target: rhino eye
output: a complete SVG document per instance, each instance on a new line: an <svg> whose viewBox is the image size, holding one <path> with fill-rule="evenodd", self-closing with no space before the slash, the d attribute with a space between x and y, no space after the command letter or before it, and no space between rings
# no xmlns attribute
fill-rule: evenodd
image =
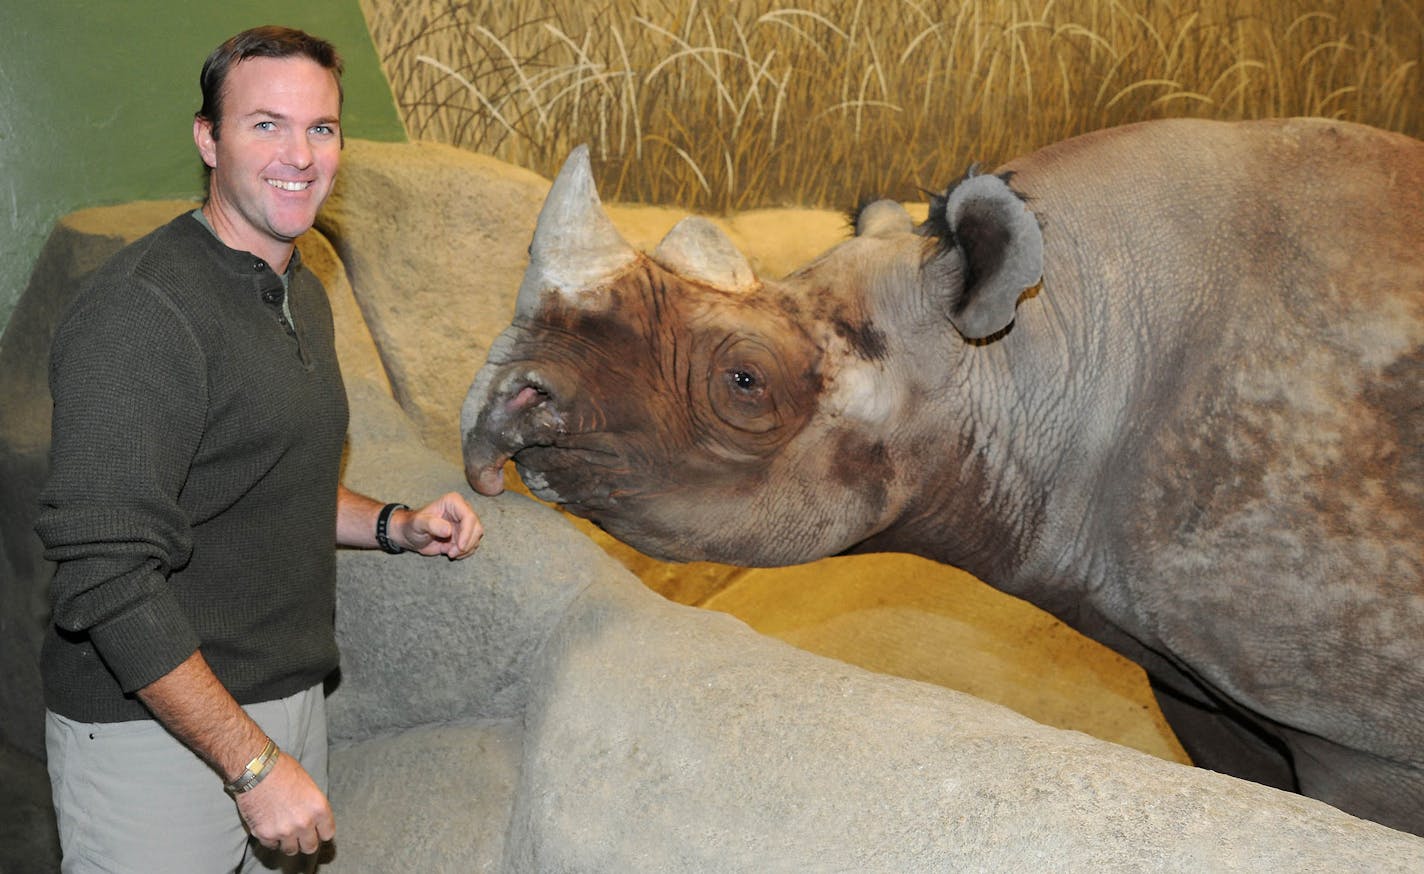
<svg viewBox="0 0 1424 874"><path fill-rule="evenodd" d="M775 429L780 423L776 397L781 380L779 365L772 349L760 341L751 338L734 336L726 341L716 350L709 375L709 400L713 414L724 424L742 432L765 433Z"/></svg>
<svg viewBox="0 0 1424 874"><path fill-rule="evenodd" d="M730 377L731 381L735 387L743 391L749 392L758 388L761 386L761 380L757 375L747 370L735 370L730 373Z"/></svg>

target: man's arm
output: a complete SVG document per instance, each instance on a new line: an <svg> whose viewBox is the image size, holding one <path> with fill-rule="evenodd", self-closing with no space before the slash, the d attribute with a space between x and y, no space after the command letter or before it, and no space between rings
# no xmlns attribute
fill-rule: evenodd
<svg viewBox="0 0 1424 874"><path fill-rule="evenodd" d="M199 651L195 653L167 674L139 690L137 695L161 723L176 737L218 772L225 784L235 780L264 749L269 739L219 682ZM289 854L316 852L322 842L334 837L334 817L328 799L296 760L279 752L273 768L252 789L235 795L238 809L251 834L265 847Z"/></svg>
<svg viewBox="0 0 1424 874"><path fill-rule="evenodd" d="M389 517L388 539L397 547L427 556L444 555L452 559L464 559L476 549L483 535L483 525L464 497L452 491L417 510L397 509ZM350 547L373 548L377 546L376 531L378 517L384 505L341 484L338 488L337 545Z"/></svg>

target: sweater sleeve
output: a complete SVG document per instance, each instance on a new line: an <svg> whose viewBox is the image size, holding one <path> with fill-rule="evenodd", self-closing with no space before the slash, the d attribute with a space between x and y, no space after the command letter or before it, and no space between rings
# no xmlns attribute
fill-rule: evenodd
<svg viewBox="0 0 1424 874"><path fill-rule="evenodd" d="M204 354L186 322L159 291L130 281L92 287L61 324L52 348L49 374L54 405L49 477L42 492L36 530L46 548L45 558L58 563L50 592L53 622L68 634L86 634L126 692L141 688L176 667L200 645L197 635L169 587L169 573L188 563L193 533L178 500L202 435L207 408Z"/></svg>

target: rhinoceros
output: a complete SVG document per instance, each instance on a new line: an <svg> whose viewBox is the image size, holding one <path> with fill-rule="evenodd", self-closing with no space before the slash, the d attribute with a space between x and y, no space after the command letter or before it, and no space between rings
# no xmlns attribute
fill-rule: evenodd
<svg viewBox="0 0 1424 874"><path fill-rule="evenodd" d="M511 457L528 488L653 557L775 567L842 553L898 550L954 565L1051 613L1144 666L1168 722L1196 764L1320 799L1359 816L1424 835L1424 142L1362 126L1317 118L1248 122L1158 120L1085 134L963 179L932 199L924 223L886 200L859 211L856 234L784 279L761 277L710 220L685 218L648 254L625 243L601 207L585 150L575 150L554 182L538 220L513 322L493 343L461 411L466 476L478 492L498 495Z"/></svg>

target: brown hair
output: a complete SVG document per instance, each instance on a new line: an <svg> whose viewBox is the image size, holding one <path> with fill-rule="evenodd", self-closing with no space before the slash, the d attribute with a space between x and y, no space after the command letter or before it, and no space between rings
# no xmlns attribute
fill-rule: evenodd
<svg viewBox="0 0 1424 874"><path fill-rule="evenodd" d="M345 97L341 82L343 62L333 45L327 41L292 28L268 25L249 29L230 38L215 49L204 64L199 81L203 102L195 116L210 121L214 140L219 138L222 108L223 88L227 75L236 64L253 57L270 58L305 57L332 72L337 82L340 107Z"/></svg>

